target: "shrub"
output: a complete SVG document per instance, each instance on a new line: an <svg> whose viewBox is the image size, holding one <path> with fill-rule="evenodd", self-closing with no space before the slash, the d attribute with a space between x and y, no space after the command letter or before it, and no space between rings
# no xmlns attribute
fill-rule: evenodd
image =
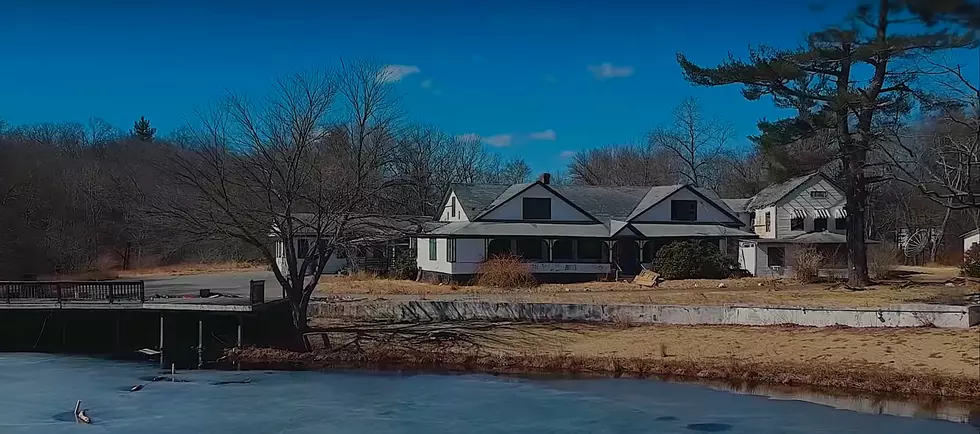
<svg viewBox="0 0 980 434"><path fill-rule="evenodd" d="M415 279L418 273L418 269L415 249L406 249L397 252L390 267L389 272L390 277L401 279Z"/></svg>
<svg viewBox="0 0 980 434"><path fill-rule="evenodd" d="M687 241L678 241L665 246L658 251L656 256L657 270L665 279L677 279L706 278L711 279L728 277L737 266L732 259L723 253L716 245Z"/></svg>
<svg viewBox="0 0 980 434"><path fill-rule="evenodd" d="M501 288L523 288L535 286L537 282L526 263L519 256L505 255L500 256L495 256L484 262L477 271L476 283L481 286Z"/></svg>
<svg viewBox="0 0 980 434"><path fill-rule="evenodd" d="M963 262L960 267L962 276L980 278L980 244L974 244L971 248L964 253Z"/></svg>
<svg viewBox="0 0 980 434"><path fill-rule="evenodd" d="M794 260L794 276L800 283L811 283L817 281L819 277L819 271L824 260L823 255L815 248L811 246L808 246L797 249Z"/></svg>
<svg viewBox="0 0 980 434"><path fill-rule="evenodd" d="M899 251L897 247L891 244L877 244L879 245L869 246L868 253L868 269L871 277L877 279L883 279L888 277L898 263Z"/></svg>

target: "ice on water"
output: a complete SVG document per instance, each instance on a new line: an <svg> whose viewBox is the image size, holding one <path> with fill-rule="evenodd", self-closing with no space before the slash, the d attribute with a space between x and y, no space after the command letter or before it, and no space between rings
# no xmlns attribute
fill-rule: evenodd
<svg viewBox="0 0 980 434"><path fill-rule="evenodd" d="M687 433L708 432L743 433L804 433L975 434L975 429L966 424L856 413L802 402L769 400L763 397L737 395L692 385L636 380L532 380L470 375L447 376L293 372L182 372L177 375L184 382L146 381L162 374L153 365L88 358L31 354L0 354L0 433L132 433L153 434L346 433L369 434L410 433ZM79 399L93 420L92 426L77 425L70 414ZM137 383L146 385L142 390L130 392Z"/></svg>

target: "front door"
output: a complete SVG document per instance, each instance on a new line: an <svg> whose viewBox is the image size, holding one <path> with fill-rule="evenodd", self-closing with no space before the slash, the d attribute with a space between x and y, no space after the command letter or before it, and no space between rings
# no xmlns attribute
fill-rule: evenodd
<svg viewBox="0 0 980 434"><path fill-rule="evenodd" d="M614 262L618 265L621 270L621 274L626 275L638 275L642 269L639 258L639 247L635 240L617 240L614 246Z"/></svg>

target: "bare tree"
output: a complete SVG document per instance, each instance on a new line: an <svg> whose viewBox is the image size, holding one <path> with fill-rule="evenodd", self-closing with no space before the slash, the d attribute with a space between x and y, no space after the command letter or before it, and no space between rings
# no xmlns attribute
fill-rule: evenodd
<svg viewBox="0 0 980 434"><path fill-rule="evenodd" d="M673 174L673 158L662 149L653 149L647 145L630 144L620 146L614 145L592 149L577 153L570 162L567 169L567 176L571 183L589 185L630 186L647 186L671 184L677 181Z"/></svg>
<svg viewBox="0 0 980 434"><path fill-rule="evenodd" d="M673 110L673 122L669 125L656 128L648 135L651 147L665 149L677 160L675 173L686 182L698 187L714 187L712 176L717 162L734 136L734 130L730 124L716 118L706 119L696 98L687 97Z"/></svg>
<svg viewBox="0 0 980 434"><path fill-rule="evenodd" d="M292 75L276 81L272 95L258 103L243 95L229 94L217 107L201 114L201 127L195 130L194 143L168 160L168 170L190 194L166 194L158 210L182 221L184 229L204 235L234 237L254 247L271 267L279 284L284 288L292 310L293 324L298 331L306 331L308 302L332 253L349 241L347 228L372 215L386 190L396 183L389 178L400 115L389 87L377 77L381 69L370 62L343 62L338 73L319 72ZM285 268L278 268L271 236L284 242ZM294 243L301 238L310 239L310 253L304 259Z"/></svg>

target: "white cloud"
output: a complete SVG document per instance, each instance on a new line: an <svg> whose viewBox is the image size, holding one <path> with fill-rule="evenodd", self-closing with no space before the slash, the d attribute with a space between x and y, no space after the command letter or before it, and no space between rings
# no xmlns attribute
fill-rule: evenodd
<svg viewBox="0 0 980 434"><path fill-rule="evenodd" d="M603 80L615 78L622 78L632 76L635 72L633 66L617 66L607 62L605 62L599 65L592 65L588 66L588 70L591 71L598 80Z"/></svg>
<svg viewBox="0 0 980 434"><path fill-rule="evenodd" d="M570 158L576 155L577 153L576 151L568 150L564 151L563 151L558 155L563 158Z"/></svg>
<svg viewBox="0 0 980 434"><path fill-rule="evenodd" d="M431 79L425 79L425 80L421 82L421 87L426 89L431 88L433 84L433 80Z"/></svg>
<svg viewBox="0 0 980 434"><path fill-rule="evenodd" d="M481 139L480 135L479 135L475 133L465 133L467 134L463 134L456 136L457 139L463 141L476 141Z"/></svg>
<svg viewBox="0 0 980 434"><path fill-rule="evenodd" d="M495 147L505 147L510 146L513 140L513 136L509 134L499 134L483 138L483 141L488 144Z"/></svg>
<svg viewBox="0 0 980 434"><path fill-rule="evenodd" d="M421 72L420 68L414 65L399 65L386 65L378 74L377 79L382 82L387 83L397 82L402 80L405 77L412 74L416 74Z"/></svg>
<svg viewBox="0 0 980 434"><path fill-rule="evenodd" d="M529 138L533 140L543 140L552 141L556 140L556 132L552 129L546 129L546 130L529 134Z"/></svg>

